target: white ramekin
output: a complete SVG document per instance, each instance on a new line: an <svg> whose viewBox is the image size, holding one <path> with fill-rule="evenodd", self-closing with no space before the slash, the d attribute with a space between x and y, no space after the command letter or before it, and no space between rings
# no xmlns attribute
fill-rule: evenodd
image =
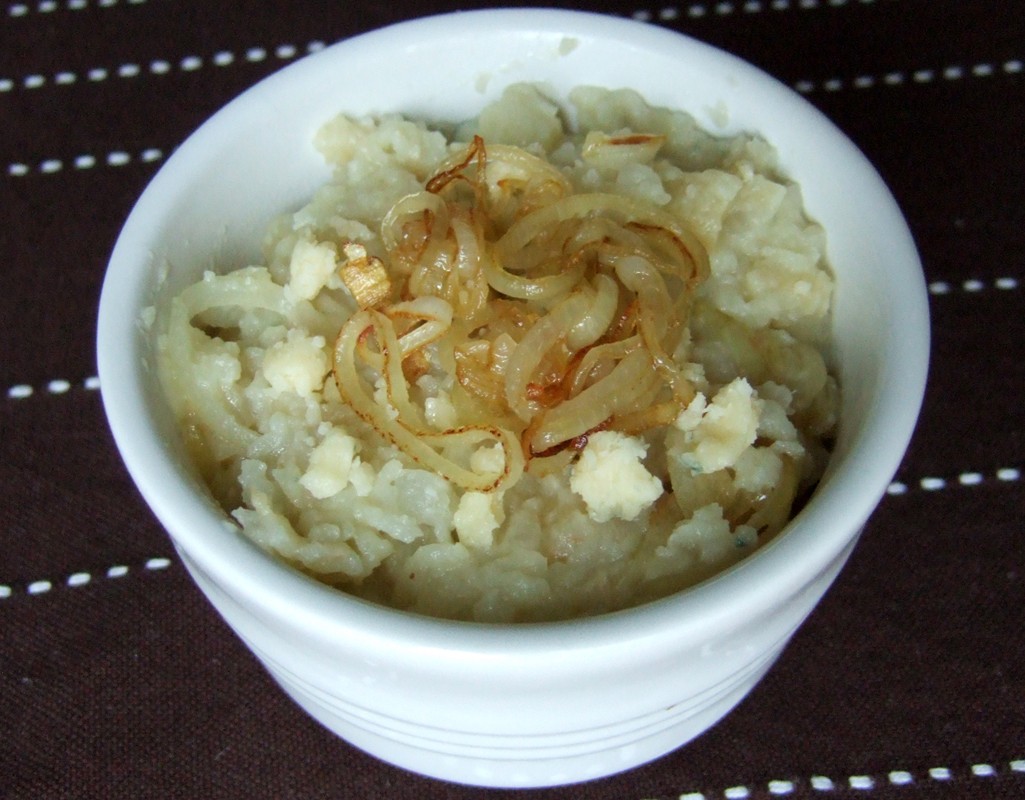
<svg viewBox="0 0 1025 800"><path fill-rule="evenodd" d="M874 169L838 129L790 89L733 56L656 26L603 16L557 10L502 10L461 13L412 21L340 42L273 74L217 113L168 158L131 213L113 251L99 309L98 358L103 399L117 445L134 480L203 592L284 689L312 716L355 745L389 762L427 775L475 785L522 787L576 782L625 770L676 748L714 724L752 688L832 582L901 460L917 417L925 385L929 344L927 297L919 259L902 214ZM835 356L844 393L839 436L829 470L813 498L782 535L739 565L693 589L634 610L566 623L502 626L445 622L383 609L320 585L267 556L239 534L191 471L155 378L144 310L197 278L204 269L237 267L258 259L258 244L272 215L300 206L329 172L310 144L316 128L336 113L400 112L430 119L456 120L472 116L506 84L541 80L559 95L580 84L636 88L651 104L686 109L712 131L757 130L777 146L784 169L803 186L806 207L826 228L836 277Z"/></svg>

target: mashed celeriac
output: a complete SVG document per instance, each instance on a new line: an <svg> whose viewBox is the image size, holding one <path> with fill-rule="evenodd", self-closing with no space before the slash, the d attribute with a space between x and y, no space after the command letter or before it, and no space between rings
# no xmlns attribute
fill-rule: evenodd
<svg viewBox="0 0 1025 800"><path fill-rule="evenodd" d="M158 311L158 354L162 382L196 465L218 500L255 543L315 578L372 601L429 615L484 621L533 621L597 614L655 599L699 582L739 560L777 533L822 474L836 422L839 390L825 360L833 286L823 230L804 211L799 187L780 174L771 145L756 136L713 137L682 112L651 107L632 91L579 87L563 106L533 85L514 85L473 120L446 128L387 114L365 119L341 115L324 125L314 142L335 173L306 206L271 223L261 263L219 275L211 270Z"/></svg>

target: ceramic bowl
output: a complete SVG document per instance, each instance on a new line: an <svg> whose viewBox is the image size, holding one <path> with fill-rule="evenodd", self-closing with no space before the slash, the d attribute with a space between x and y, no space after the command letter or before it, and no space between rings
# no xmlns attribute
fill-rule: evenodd
<svg viewBox="0 0 1025 800"><path fill-rule="evenodd" d="M98 358L103 399L117 445L138 488L166 530L200 589L286 692L314 718L355 746L397 766L442 779L481 786L536 787L588 780L631 768L678 748L720 719L757 683L837 575L902 458L919 411L926 375L929 341L926 289L916 249L900 211L875 170L839 130L792 90L733 56L662 28L622 19L557 10L498 10L419 19L349 39L291 64L247 91L206 122L169 157L133 209L112 252L98 315ZM833 345L843 394L839 435L830 466L816 493L782 535L739 564L691 590L635 609L569 622L507 626L446 622L379 607L318 584L271 558L242 537L190 469L154 373L144 309L178 291L216 263L222 270L258 259L258 245L268 220L283 210L299 207L329 173L310 143L318 126L337 113L398 112L431 119L459 120L472 116L511 82L543 81L558 95L580 84L636 88L651 104L687 110L712 131L758 130L778 148L783 168L802 184L807 210L826 227L837 284Z"/></svg>

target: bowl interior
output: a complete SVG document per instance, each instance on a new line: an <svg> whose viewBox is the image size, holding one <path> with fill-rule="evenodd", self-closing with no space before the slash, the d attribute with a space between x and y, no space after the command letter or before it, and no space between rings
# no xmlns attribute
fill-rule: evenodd
<svg viewBox="0 0 1025 800"><path fill-rule="evenodd" d="M654 26L594 15L555 11L490 11L418 20L355 38L298 61L254 87L214 116L169 158L134 208L112 255L100 308L98 354L104 400L117 444L141 492L180 547L218 578L241 588L258 572L269 590L320 604L361 604L310 585L239 538L186 465L151 367L149 331L140 322L143 310L194 281L205 269L227 270L259 259L258 245L269 220L282 211L299 207L330 172L311 145L315 130L336 113L397 112L429 119L456 121L471 116L513 82L542 81L559 97L578 84L634 88L651 104L687 110L710 131L758 130L777 147L784 170L802 185L807 210L828 229L830 259L836 274L835 353L843 389L842 425L831 467L817 494L784 536L719 578L672 600L698 610L727 601L742 579L749 592L799 586L848 544L878 501L899 462L916 419L924 385L928 348L926 295L918 257L905 223L884 184L856 148L829 122L793 92L735 57Z"/></svg>

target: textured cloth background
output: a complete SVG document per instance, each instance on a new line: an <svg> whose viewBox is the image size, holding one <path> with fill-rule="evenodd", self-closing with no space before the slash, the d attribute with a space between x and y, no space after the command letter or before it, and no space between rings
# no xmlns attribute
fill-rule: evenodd
<svg viewBox="0 0 1025 800"><path fill-rule="evenodd" d="M351 3L200 0L6 0L0 8L0 731L0 798L464 798L515 794L465 789L411 775L367 757L321 729L286 699L193 587L163 533L138 498L111 444L94 375L94 316L107 255L131 205L168 154L214 110L267 74L318 47L399 19L464 7L437 0ZM858 798L908 800L1025 797L1025 567L1023 563L1025 327L1025 6L1016 0L766 0L649 5L620 1L572 5L648 20L730 49L797 88L842 127L876 164L904 209L919 244L929 282L935 336L931 380L920 425L906 459L843 575L768 676L736 711L694 743L648 766L606 780L564 789L514 793L522 798Z"/></svg>

